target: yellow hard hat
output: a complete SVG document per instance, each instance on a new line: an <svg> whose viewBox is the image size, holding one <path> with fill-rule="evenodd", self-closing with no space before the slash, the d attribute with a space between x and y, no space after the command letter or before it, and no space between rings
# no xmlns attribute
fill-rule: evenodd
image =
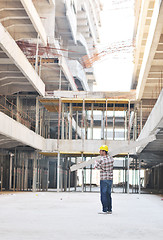
<svg viewBox="0 0 163 240"><path fill-rule="evenodd" d="M100 150L102 150L108 152L108 146L106 145L102 145L100 148Z"/></svg>

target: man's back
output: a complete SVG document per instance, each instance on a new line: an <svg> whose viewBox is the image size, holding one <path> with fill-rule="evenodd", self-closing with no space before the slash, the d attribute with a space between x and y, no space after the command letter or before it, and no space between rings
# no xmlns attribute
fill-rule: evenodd
<svg viewBox="0 0 163 240"><path fill-rule="evenodd" d="M114 160L111 156L107 155L103 156L102 155L99 161L96 161L95 165L95 169L96 168L100 170L100 180L112 180L113 178L113 164Z"/></svg>

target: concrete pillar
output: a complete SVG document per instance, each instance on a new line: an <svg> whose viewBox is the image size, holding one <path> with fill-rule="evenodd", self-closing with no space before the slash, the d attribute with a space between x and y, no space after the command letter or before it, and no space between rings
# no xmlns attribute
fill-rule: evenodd
<svg viewBox="0 0 163 240"><path fill-rule="evenodd" d="M143 125L143 119L142 106L142 101L140 101L140 133L142 131Z"/></svg>
<svg viewBox="0 0 163 240"><path fill-rule="evenodd" d="M33 164L33 180L32 191L35 192L36 192L36 188L37 174L37 160L38 156L37 151L34 155Z"/></svg>
<svg viewBox="0 0 163 240"><path fill-rule="evenodd" d="M49 181L49 161L46 157L46 191L48 191Z"/></svg>
<svg viewBox="0 0 163 240"><path fill-rule="evenodd" d="M84 192L84 169L82 167L82 192ZM83 152L82 154L82 163L84 159L83 156Z"/></svg>
<svg viewBox="0 0 163 240"><path fill-rule="evenodd" d="M37 96L36 101L36 122L35 131L38 135L39 133L39 101Z"/></svg>
<svg viewBox="0 0 163 240"><path fill-rule="evenodd" d="M93 117L93 108L94 106L92 102L91 104L91 135L90 133L91 136L90 137L93 141L93 126L94 122Z"/></svg>
<svg viewBox="0 0 163 240"><path fill-rule="evenodd" d="M127 140L127 111L125 111L125 118L124 131L124 140Z"/></svg>
<svg viewBox="0 0 163 240"><path fill-rule="evenodd" d="M139 194L141 194L141 160L139 158Z"/></svg>
<svg viewBox="0 0 163 240"><path fill-rule="evenodd" d="M12 175L13 161L13 156L14 156L11 152L10 155L10 168L9 181L9 190L13 189L12 188Z"/></svg>
<svg viewBox="0 0 163 240"><path fill-rule="evenodd" d="M90 165L90 193L92 190L92 165Z"/></svg>
<svg viewBox="0 0 163 240"><path fill-rule="evenodd" d="M21 122L21 109L22 111L21 106L21 102L19 94L17 94L17 102L16 100L17 104L16 102L17 108L16 120L19 122Z"/></svg>
<svg viewBox="0 0 163 240"><path fill-rule="evenodd" d="M75 139L78 139L78 133L77 128L78 130L78 126L79 122L78 124L79 120L79 115L77 110L76 113L76 132Z"/></svg>
<svg viewBox="0 0 163 240"><path fill-rule="evenodd" d="M77 184L77 171L75 171L75 178L74 189L76 192ZM75 159L75 164L77 164L77 156Z"/></svg>
<svg viewBox="0 0 163 240"><path fill-rule="evenodd" d="M115 140L115 102L113 105L113 140Z"/></svg>
<svg viewBox="0 0 163 240"><path fill-rule="evenodd" d="M24 190L26 190L27 192L28 188L28 156L29 155L25 154L25 171L24 184Z"/></svg>
<svg viewBox="0 0 163 240"><path fill-rule="evenodd" d="M68 170L69 168L68 181L68 185L69 191L70 193L71 181L71 173L70 169L71 165L71 157L69 157L69 166Z"/></svg>
<svg viewBox="0 0 163 240"><path fill-rule="evenodd" d="M125 193L129 194L129 153L128 155L125 159Z"/></svg>
<svg viewBox="0 0 163 240"><path fill-rule="evenodd" d="M108 103L106 98L106 105L105 114L106 112L105 121L105 128L106 134L105 138L107 141L107 121L108 121L107 117L107 113L108 109L107 107Z"/></svg>
<svg viewBox="0 0 163 240"><path fill-rule="evenodd" d="M24 188L24 153L22 153L21 156L21 165L22 169L21 180L21 189L23 192Z"/></svg>
<svg viewBox="0 0 163 240"><path fill-rule="evenodd" d="M64 180L64 191L67 191L67 183L68 169L68 164L67 157L65 157L64 162L65 169Z"/></svg>
<svg viewBox="0 0 163 240"><path fill-rule="evenodd" d="M85 125L85 101L83 98L83 105L82 114L82 118L81 131L81 138L84 139Z"/></svg>
<svg viewBox="0 0 163 240"><path fill-rule="evenodd" d="M60 188L60 152L58 152L58 156L57 167L57 192L59 192Z"/></svg>
<svg viewBox="0 0 163 240"><path fill-rule="evenodd" d="M128 141L130 141L130 100L128 103Z"/></svg>
<svg viewBox="0 0 163 240"><path fill-rule="evenodd" d="M69 140L73 139L72 138L72 113L73 115L72 108L72 103L70 103L69 109L70 107L69 112Z"/></svg>
<svg viewBox="0 0 163 240"><path fill-rule="evenodd" d="M62 131L61 138L64 139L64 130L65 132L64 125L64 103L62 103Z"/></svg>
<svg viewBox="0 0 163 240"><path fill-rule="evenodd" d="M105 124L104 121L105 123L104 115L104 111L101 111L101 138L103 141L104 137L104 128Z"/></svg>

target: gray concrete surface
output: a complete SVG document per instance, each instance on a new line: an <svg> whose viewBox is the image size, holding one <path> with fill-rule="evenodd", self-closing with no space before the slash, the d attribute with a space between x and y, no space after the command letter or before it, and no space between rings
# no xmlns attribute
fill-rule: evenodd
<svg viewBox="0 0 163 240"><path fill-rule="evenodd" d="M4 195L0 195L0 239L24 240L28 239L33 240L38 239L42 240L44 239L49 240L53 239L58 240L62 240L66 239L77 240L86 239L84 240L109 239L156 239L158 240L163 238L163 201L161 200L162 196L148 195L149 194L139 195L113 194L113 215L99 215L98 212L100 211L101 207L99 199L99 193L59 193L49 192L47 193L20 193Z"/></svg>

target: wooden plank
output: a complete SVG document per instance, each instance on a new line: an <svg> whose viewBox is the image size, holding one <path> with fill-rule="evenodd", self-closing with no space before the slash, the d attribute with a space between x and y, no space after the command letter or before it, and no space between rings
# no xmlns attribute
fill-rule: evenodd
<svg viewBox="0 0 163 240"><path fill-rule="evenodd" d="M154 141L156 139L155 135L152 135L147 138L143 139L142 139L138 141L130 141L130 144L128 141L128 144L124 145L122 143L121 147L116 148L109 152L110 156L114 156L113 157L123 152L125 152L130 153L133 149L137 147L146 145L150 142ZM76 171L77 170L85 167L95 163L95 161L100 159L100 156L93 158L87 161L82 162L78 164L76 164L72 166L71 166L70 170L72 171Z"/></svg>

